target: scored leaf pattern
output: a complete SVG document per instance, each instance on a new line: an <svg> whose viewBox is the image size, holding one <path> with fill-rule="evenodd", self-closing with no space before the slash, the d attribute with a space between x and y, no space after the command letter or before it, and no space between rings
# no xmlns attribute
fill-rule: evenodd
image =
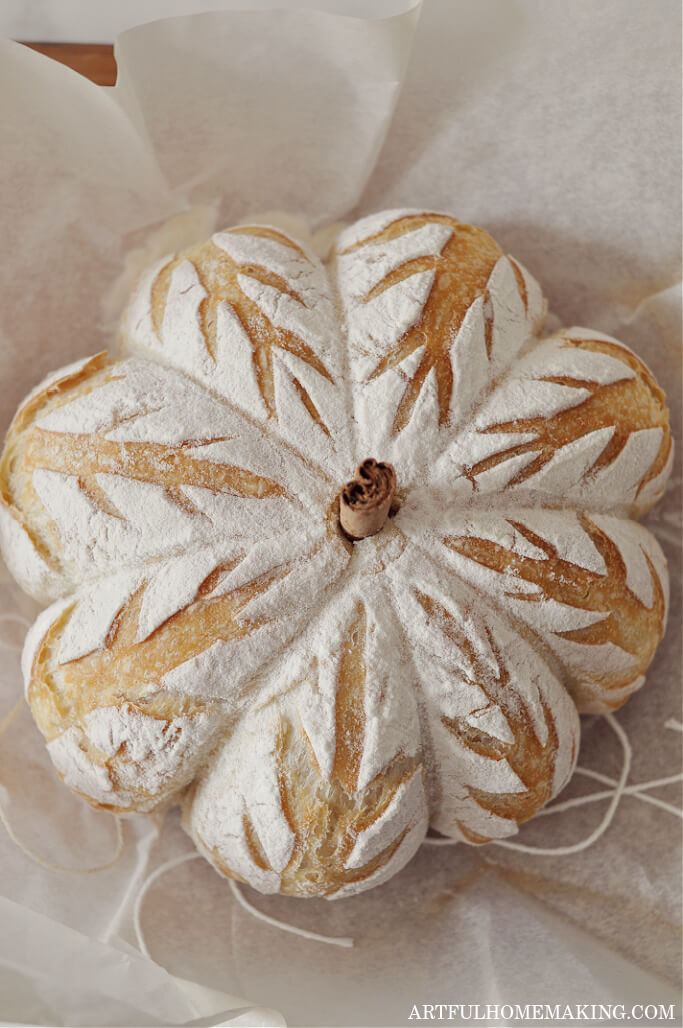
<svg viewBox="0 0 683 1028"><path fill-rule="evenodd" d="M428 815L417 708L411 684L385 633L391 629L378 598L351 593L341 596L334 623L312 624L309 639L298 645L262 688L273 694L241 722L219 759L200 779L186 806L185 823L202 851L223 873L258 883L261 890L336 898L384 881L413 854L425 835Z"/></svg>
<svg viewBox="0 0 683 1028"><path fill-rule="evenodd" d="M424 555L406 552L402 567L396 564L390 574L394 598L409 637L415 671L423 697L423 715L427 722L436 776L431 824L444 834L478 844L515 833L518 824L532 817L569 779L578 751L579 729L576 709L549 666L526 640L481 603L478 596L461 583L453 583L444 569Z"/></svg>
<svg viewBox="0 0 683 1028"><path fill-rule="evenodd" d="M566 684L581 711L601 713L617 708L639 685L665 629L668 585L665 562L655 538L641 526L611 516L519 508L502 514L461 517L456 513L440 518L438 539L425 518L419 526L420 542L435 560L498 602L516 621L528 625L562 662Z"/></svg>
<svg viewBox="0 0 683 1028"><path fill-rule="evenodd" d="M430 824L448 836L475 844L509 836L565 785L577 758L578 710L598 713L617 708L639 686L665 628L668 589L665 560L652 535L629 519L647 511L664 489L673 458L664 397L646 366L620 342L577 327L541 339L545 306L539 285L485 233L443 214L394 210L345 228L324 265L307 246L275 227L247 226L218 233L206 244L163 259L142 278L123 318L118 360L101 354L56 373L33 392L14 419L0 464L0 536L7 562L20 583L48 606L29 633L23 658L29 701L60 776L93 804L116 810L147 810L183 799L184 825L216 868L266 891L341 897L384 882L414 854ZM383 531L352 546L337 530L336 498L357 465L368 456L394 464L398 499Z"/></svg>
<svg viewBox="0 0 683 1028"><path fill-rule="evenodd" d="M417 457L431 456L452 436L453 425L461 423L486 385L507 366L530 335L539 327L545 310L539 287L518 263L506 257L487 233L442 215L408 212L388 222L381 214L357 223L339 237L337 259L340 292L345 312L355 402L360 409L360 425L369 429L362 442L379 448L382 459L403 460L409 482L419 474ZM430 436L420 445L420 436ZM405 459L412 450L413 460Z"/></svg>
<svg viewBox="0 0 683 1028"><path fill-rule="evenodd" d="M193 755L192 778L206 748L249 701L250 679L266 660L293 637L326 584L342 569L345 554L326 546L308 539L297 555L295 540L285 565L273 566L272 553L261 552L262 573L252 551L246 574L239 558L216 563L216 550L195 552L152 568L126 573L109 580L104 590L98 583L47 609L24 657L30 668L28 698L41 731L59 755L58 767L81 761L86 750L100 769L96 801L127 808L131 792L116 787L130 755L117 746L107 756L94 732L102 732L102 713L125 709L133 725L142 717L166 723L170 738L201 726L201 752ZM185 762L156 776L156 766L172 759L165 745L148 752L140 773L145 802L154 805L166 795L178 792L178 774L185 778ZM144 784L155 776L160 778L156 790Z"/></svg>
<svg viewBox="0 0 683 1028"><path fill-rule="evenodd" d="M46 591L50 599L76 583L108 570L208 544L236 546L315 522L311 505L320 503L321 485L299 456L274 446L262 432L239 412L214 399L177 372L139 360L129 360L82 375L67 404L59 394L45 392L45 406L30 420L19 423L7 438L6 465L17 470L6 477L5 494L12 508L23 513L22 521L43 559L51 565L51 583Z"/></svg>
<svg viewBox="0 0 683 1028"><path fill-rule="evenodd" d="M541 343L522 359L495 390L474 419L472 432L464 447L453 445L441 463L450 475L457 469L468 477L475 491L535 490L553 497L562 495L580 505L622 507L637 514L648 508L659 493L670 463L672 449L665 400L648 369L625 348L607 337L595 338L574 331Z"/></svg>
<svg viewBox="0 0 683 1028"><path fill-rule="evenodd" d="M215 234L210 242L159 262L141 282L124 318L121 336L123 350L161 356L298 445L303 434L307 456L338 466L348 460L346 428L338 397L342 372L339 330L328 279L318 259L301 244L273 228L249 226Z"/></svg>

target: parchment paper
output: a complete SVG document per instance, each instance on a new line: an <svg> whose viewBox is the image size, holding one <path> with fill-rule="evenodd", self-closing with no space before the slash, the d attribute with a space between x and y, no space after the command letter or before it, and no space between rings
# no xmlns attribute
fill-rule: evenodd
<svg viewBox="0 0 683 1028"><path fill-rule="evenodd" d="M307 10L212 14L159 22L126 33L117 41L119 84L106 91L14 43L0 45L0 381L0 431L29 387L61 363L106 347L129 281L148 258L265 209L291 210L318 224L393 206L439 207L485 227L539 278L558 318L617 335L644 358L667 389L678 439L681 413L680 284L680 14L674 0L571 0L463 0L426 3L419 22L404 2L363 3L364 21ZM18 651L36 608L3 573L0 579L0 720L10 718L0 739L0 801L8 830L0 829L0 1020L40 1024L95 1025L187 1024L404 1025L415 1003L677 1003L680 1017L681 915L680 462L663 503L647 518L670 559L672 598L669 630L642 689L617 716L628 743L602 718L584 718L580 764L612 782L577 775L559 801L596 792L603 798L533 821L518 837L531 847L571 846L598 834L592 845L566 855L528 855L496 847L425 847L399 876L371 893L333 904L245 894L261 911L305 929L356 939L353 950L311 942L257 921L238 905L226 884L200 859L177 863L150 881L153 872L193 852L174 812L162 823L141 819L124 822L120 847L113 817L93 811L58 783L21 696ZM633 754L626 792L613 801L627 746ZM54 866L107 869L80 875L40 866L24 850Z"/></svg>

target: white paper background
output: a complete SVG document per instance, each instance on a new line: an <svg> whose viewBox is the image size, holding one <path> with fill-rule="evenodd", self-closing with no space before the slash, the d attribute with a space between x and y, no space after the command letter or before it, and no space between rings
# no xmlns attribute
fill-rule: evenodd
<svg viewBox="0 0 683 1028"><path fill-rule="evenodd" d="M564 321L616 334L646 359L668 390L676 434L680 440L680 14L673 0L605 1L432 0L423 11L409 60L415 16L374 23L298 11L213 14L148 26L125 34L118 42L119 87L101 90L58 65L10 43L0 49L0 239L0 428L4 429L19 399L43 374L65 361L109 345L114 310L122 300L121 275L176 237L186 239L265 208L294 210L319 223L396 205L437 207L484 226L541 280L553 310ZM0 830L0 1019L50 1024L144 1024L228 1021L224 1011L250 1001L281 1012L289 1024L406 1024L413 1002L680 1002L680 782L622 797L610 826L590 849L563 857L528 856L496 848L423 848L405 872L373 893L334 904L249 896L260 909L304 928L357 939L353 951L325 946L274 931L238 907L225 883L200 859L180 865L152 884L140 912L144 939L160 967L135 955L134 904L142 883L162 863L193 852L173 813L159 827L144 819L125 823L123 852L111 868L77 876L39 867ZM85 868L107 863L117 851L115 824L109 815L94 813L57 783L25 707L0 739L0 800L11 828L24 845L49 863ZM643 689L617 717L634 746L630 785L677 775L681 765L680 634L680 469L677 465L671 491L649 520L671 559L673 584L670 628ZM7 579L0 583L0 720L11 712L20 693L17 650L34 607ZM521 835L527 844L548 847L577 843L601 823L607 799L533 822ZM586 718L580 764L615 780L624 760L619 741L604 719ZM577 776L565 796L606 788ZM285 1023L267 1010L241 1023ZM365 3L368 16L409 6Z"/></svg>

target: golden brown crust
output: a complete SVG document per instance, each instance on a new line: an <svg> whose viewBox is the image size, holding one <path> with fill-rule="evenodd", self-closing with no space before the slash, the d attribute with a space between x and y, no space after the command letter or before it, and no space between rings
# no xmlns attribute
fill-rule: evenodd
<svg viewBox="0 0 683 1028"><path fill-rule="evenodd" d="M207 462L186 454L191 441L174 446L153 443L117 442L93 433L80 435L39 429L36 422L57 408L116 379L119 362L106 362L106 355L100 354L77 373L54 382L31 398L17 413L8 432L0 466L0 496L28 533L41 556L57 569L64 566L63 542L35 490L33 475L36 470L47 470L78 477L79 486L97 508L116 517L118 513L96 480L99 474L115 474L163 486L178 504L187 503L180 486L202 487L241 496L269 497L286 495L285 489L278 483L239 467Z"/></svg>
<svg viewBox="0 0 683 1028"><path fill-rule="evenodd" d="M501 422L486 429L486 434L505 433L532 433L534 439L514 445L480 461L469 469L470 476L475 477L505 461L529 453L538 454L508 484L508 488L528 481L554 457L558 450L590 432L614 427L613 435L591 469L593 476L612 463L623 450L633 433L645 429L661 429L662 437L657 456L639 484L631 515L640 517L652 504L643 507L638 498L644 487L664 470L670 457L672 444L666 398L647 366L633 353L615 342L567 337L562 340L565 347L608 355L626 365L635 375L608 384L548 375L542 380L562 386L576 386L591 393L584 401L550 417L539 417Z"/></svg>
<svg viewBox="0 0 683 1028"><path fill-rule="evenodd" d="M546 704L542 703L548 736L542 744L527 712L520 702L502 653L498 649L492 634L487 632L489 645L496 659L497 673L493 673L447 610L430 596L417 592L417 598L428 617L438 622L442 631L465 655L474 673L474 680L489 702L498 706L505 716L512 731L512 741L504 741L473 726L463 718L441 717L443 726L471 751L487 759L495 761L506 760L525 787L525 791L514 793L499 793L473 787L468 791L482 808L500 817L520 824L534 816L551 797L555 760L558 747L558 737L553 718ZM468 841L478 844L489 842L489 838L473 832L462 822L457 826Z"/></svg>
<svg viewBox="0 0 683 1028"><path fill-rule="evenodd" d="M246 275L257 283L277 289L279 293L301 303L303 297L280 276L258 264L238 262L213 242L209 242L190 248L168 262L157 276L152 286L152 320L158 339L162 342L162 327L172 275L181 263L190 261L207 296L200 306L200 326L208 353L215 357L217 346L217 308L224 303L228 303L254 346L254 363L259 389L269 414L274 415L276 410L273 362L273 351L280 349L291 352L328 379L329 375L323 363L298 335L274 326L257 305L241 288L239 276ZM245 226L229 230L228 235L244 235L257 236L284 246L294 254L304 256L303 251L288 237L272 228ZM312 402L306 393L307 402Z"/></svg>
<svg viewBox="0 0 683 1028"><path fill-rule="evenodd" d="M216 570L199 589L195 601L169 618L144 640L137 640L140 609L144 595L144 587L140 588L116 617L103 647L78 659L59 664L58 655L60 639L69 620L69 608L52 624L40 643L33 661L27 695L36 722L48 743L74 724L82 723L89 713L101 707L132 701L151 715L170 719L206 709L200 701L156 689L161 677L207 649L207 639L225 641L247 635L258 626L247 619L240 620L237 615L242 608L272 582L273 575L261 582L255 581L224 596L212 599L209 594L217 577L231 568L227 565Z"/></svg>
<svg viewBox="0 0 683 1028"><path fill-rule="evenodd" d="M626 673L620 669L613 670L607 665L601 667L599 679L605 711L618 709L629 696L620 694L621 690L646 670L664 633L666 613L666 602L661 583L649 557L645 556L652 580L653 602L649 607L627 586L627 570L621 552L609 536L584 515L580 521L606 564L606 573L595 573L559 556L556 548L520 522L511 521L511 525L547 556L543 559L523 557L488 540L462 537L443 539L447 547L492 570L532 584L540 590L527 598L528 602L541 603L549 601L603 616L600 620L583 628L556 633L561 638L588 646L610 644L633 656L633 662ZM568 675L568 686L580 712L594 712L595 696L589 676L579 678Z"/></svg>
<svg viewBox="0 0 683 1028"><path fill-rule="evenodd" d="M666 624L666 576L656 550L618 524L612 529L577 501L576 550L554 544L526 523L515 502L560 452L599 434L605 448L578 470L589 484L618 461L638 434L633 489L622 504L609 498L594 509L642 514L663 484L672 449L665 398L645 365L619 343L599 338L532 339L545 306L536 282L482 230L445 215L408 213L339 251L338 266L370 245L380 269L339 272L339 296L302 247L275 228L244 226L167 260L136 298L124 334L147 361L111 362L104 353L48 383L26 402L11 425L0 464L0 501L55 576L54 595L77 593L42 619L27 651L27 702L69 787L105 810L150 810L185 796L187 827L221 873L291 895L345 895L397 869L420 842L430 814L450 834L476 844L503 837L537 812L567 780L577 754L578 722L566 685L580 711L617 709L649 664ZM408 528L396 522L375 539L339 538L339 491L358 458L335 481L319 452L342 463L353 450L334 419L346 411L350 440L368 413L335 378L347 362L353 387L394 390L384 429ZM495 405L506 382L513 399L536 380L547 387L547 416L503 417ZM453 482L472 523L483 510L487 529L448 531L429 503ZM373 302L419 273L428 293L408 284L395 340L390 338L393 292L383 308ZM239 357L255 410L242 411L228 374ZM456 456L444 472L408 467L468 446L473 436L471 464ZM85 417L40 419L102 387ZM557 647L520 606L558 613ZM435 443L419 458L400 450L430 419ZM542 373L541 350L562 369L586 366L587 379ZM348 337L344 360L333 366L341 305ZM175 303L192 330L175 338L166 316ZM195 439L210 403L223 430ZM145 548L151 534L175 531L172 547ZM558 643L599 656L575 666ZM410 534L411 506L424 521L425 544ZM478 423L486 388L494 398L493 420ZM378 315L352 330L354 304ZM524 353L520 383L503 370ZM546 505L561 519L565 500L553 494ZM180 407L194 428L174 433ZM416 257L414 234L424 229L426 253ZM319 311L326 310L318 336L306 333ZM475 397L465 397L471 367L477 369ZM258 759L245 779L251 747L260 747ZM565 349L602 358L567 360ZM482 596L481 611L466 607L474 594ZM509 478L489 474L511 461ZM406 623L412 610L425 634ZM84 644L73 625L90 632Z"/></svg>
<svg viewBox="0 0 683 1028"><path fill-rule="evenodd" d="M360 833L378 821L396 795L398 789L420 771L416 759L399 759L391 764L365 788L357 791L346 786L337 774L328 782L321 778L314 756L304 734L285 720L280 725L277 757L280 773L282 806L296 841L286 868L280 874L279 893L293 896L332 896L344 887L360 885L388 863L404 841L409 829L403 829L375 856L360 867L347 867L347 862ZM253 822L244 814L244 827L252 859L264 871L273 871L260 844ZM207 847L199 833L194 833L199 843L210 853L215 867L226 876L244 880L226 861L217 846Z"/></svg>
<svg viewBox="0 0 683 1028"><path fill-rule="evenodd" d="M434 271L434 285L420 317L404 334L390 354L378 363L370 378L376 377L402 362L416 349L425 345L425 352L397 410L393 432L397 435L408 423L418 397L428 375L434 368L438 393L441 425L448 421L453 377L450 356L450 349L465 316L475 299L483 295L486 308L486 287L492 272L503 252L490 235L478 227L462 223L447 215L421 214L398 218L385 228L342 251L342 256L370 243L386 242L430 224L441 224L451 228L453 233L438 256L421 257L403 263L387 275L364 298L365 304L387 289L420 271ZM492 321L487 316L486 325L487 350L490 356Z"/></svg>
<svg viewBox="0 0 683 1028"><path fill-rule="evenodd" d="M414 827L412 820L398 828L369 860L353 861L352 854L362 833L378 825L389 806L412 779L423 777L421 754L407 755L402 750L366 785L359 780L366 728L365 696L371 671L367 663L366 642L368 630L367 611L359 600L341 642L335 697L337 743L330 777L323 775L312 745L300 718L292 711L279 714L280 703L255 714L266 727L274 717L272 751L280 806L294 843L285 867L278 870L278 891L286 895L330 897L345 887L359 886L389 862ZM205 837L201 824L196 826L191 815L186 814L186 825L221 873L241 880L241 876L219 844ZM263 872L275 874L252 818L246 810L242 817L245 841L252 861ZM254 743L244 737L239 747L233 739L236 753L228 773L220 782L220 790L240 790L240 754ZM287 696L302 683L281 686L279 697ZM191 810L196 798L189 793L187 807ZM234 732L238 741L244 729L239 725ZM318 669L312 666L309 673L315 676Z"/></svg>
<svg viewBox="0 0 683 1028"><path fill-rule="evenodd" d="M34 423L51 411L86 393L112 378L114 371L106 351L93 356L75 371L49 379L46 385L35 390L18 410L9 426L0 460L0 501L27 533L40 556L50 565L57 568L61 567L61 543L49 520L45 519L43 506L36 493L32 476L34 468L27 450L38 432ZM42 466L52 467L48 458Z"/></svg>

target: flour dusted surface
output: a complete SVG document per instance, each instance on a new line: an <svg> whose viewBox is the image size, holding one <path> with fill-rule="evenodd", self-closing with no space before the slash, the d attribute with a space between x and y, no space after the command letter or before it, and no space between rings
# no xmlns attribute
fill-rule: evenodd
<svg viewBox="0 0 683 1028"><path fill-rule="evenodd" d="M612 710L640 685L667 618L667 570L655 539L632 521L661 495L672 459L664 399L646 367L617 340L581 328L541 338L546 303L534 278L482 231L443 215L399 210L367 218L341 232L325 265L309 247L277 228L242 225L180 255L170 254L143 275L122 322L120 360L94 358L58 372L33 393L15 419L3 457L0 534L14 574L36 596L55 600L31 631L24 657L27 696L58 771L74 790L114 810L146 810L183 799L185 826L214 867L268 892L341 897L383 882L411 858L430 824L452 838L477 843L510 835L566 784L577 758L578 711ZM397 505L380 533L351 545L339 532L335 503L341 487L365 457L391 462L398 478Z"/></svg>

